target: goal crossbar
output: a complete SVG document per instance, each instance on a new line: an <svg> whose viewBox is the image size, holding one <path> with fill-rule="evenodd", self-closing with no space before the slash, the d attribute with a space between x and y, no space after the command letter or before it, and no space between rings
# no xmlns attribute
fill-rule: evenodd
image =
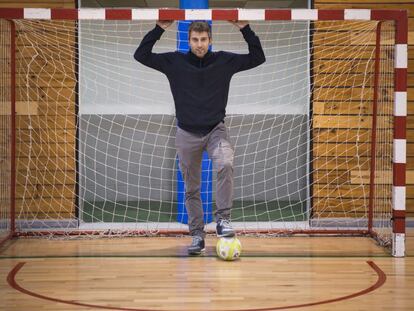
<svg viewBox="0 0 414 311"><path fill-rule="evenodd" d="M152 9L138 8L134 9L84 8L77 9L63 8L0 8L0 18L9 19L42 19L65 20L193 20L195 19L216 20L303 20L307 21L318 20L392 20L398 22L397 29L397 35L396 42L402 44L407 43L408 24L407 23L407 11L403 10L361 9Z"/></svg>

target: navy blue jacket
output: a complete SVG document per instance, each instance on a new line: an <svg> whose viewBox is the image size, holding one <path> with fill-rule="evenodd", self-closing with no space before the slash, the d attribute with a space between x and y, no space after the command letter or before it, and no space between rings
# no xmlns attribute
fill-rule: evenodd
<svg viewBox="0 0 414 311"><path fill-rule="evenodd" d="M235 73L253 68L265 62L265 56L259 39L247 24L241 31L248 46L249 54L237 54L223 51L209 52L201 59L190 51L186 53L177 52L159 53L153 53L152 49L157 40L159 40L165 30L158 25L145 35L141 43L135 52L134 57L140 63L164 73L168 78L175 104L176 116L180 128L187 131L204 135L208 133L220 122L225 118L230 81Z"/></svg>

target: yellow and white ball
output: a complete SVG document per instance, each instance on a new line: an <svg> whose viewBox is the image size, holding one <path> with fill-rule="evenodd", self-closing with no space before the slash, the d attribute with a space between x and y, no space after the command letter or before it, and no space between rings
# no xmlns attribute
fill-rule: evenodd
<svg viewBox="0 0 414 311"><path fill-rule="evenodd" d="M216 250L218 257L222 259L227 261L231 261L235 260L240 257L242 249L242 247L240 241L235 237L228 238L224 237L223 237L218 240L216 247Z"/></svg>

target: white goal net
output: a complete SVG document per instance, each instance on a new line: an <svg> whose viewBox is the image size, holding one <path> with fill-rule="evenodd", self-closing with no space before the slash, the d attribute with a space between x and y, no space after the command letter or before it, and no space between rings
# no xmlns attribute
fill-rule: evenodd
<svg viewBox="0 0 414 311"><path fill-rule="evenodd" d="M257 68L236 74L232 79L225 121L235 148L232 221L238 232L279 234L300 233L366 233L372 229L384 244L390 243L391 221L393 104L394 28L391 22L382 23L379 40L377 34L378 21L251 21L250 26L260 39L266 56L266 62ZM16 28L17 95L16 160L16 227L21 232L61 233L68 234L106 232L125 234L177 233L187 231L187 226L178 221L181 213L177 158L174 144L176 128L172 95L165 76L136 62L132 55L145 34L154 27L155 21L67 21L15 20ZM225 21L213 21L213 51L223 50L239 53L247 53L247 45L238 29ZM210 169L203 173L210 185L201 189L208 213L215 212L215 171ZM156 44L154 50L158 53L177 50L177 29L174 23Z"/></svg>

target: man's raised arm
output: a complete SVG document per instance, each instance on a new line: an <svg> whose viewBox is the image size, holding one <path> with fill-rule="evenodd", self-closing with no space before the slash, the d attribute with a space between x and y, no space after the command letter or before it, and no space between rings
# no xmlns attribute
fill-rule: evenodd
<svg viewBox="0 0 414 311"><path fill-rule="evenodd" d="M235 54L234 62L234 66L235 72L246 70L256 67L265 62L266 59L262 48L261 43L258 37L251 29L247 21L235 21L237 22L229 21L234 25L239 28L244 38L248 45L249 53L247 54Z"/></svg>
<svg viewBox="0 0 414 311"><path fill-rule="evenodd" d="M153 46L155 45L156 41L160 39L161 35L164 33L165 29L169 27L172 23L172 21L157 21L156 27L146 34L142 40L139 46L136 50L134 54L134 58L139 62L147 66L162 72L164 72L165 65L167 64L167 53L158 54L152 52Z"/></svg>

